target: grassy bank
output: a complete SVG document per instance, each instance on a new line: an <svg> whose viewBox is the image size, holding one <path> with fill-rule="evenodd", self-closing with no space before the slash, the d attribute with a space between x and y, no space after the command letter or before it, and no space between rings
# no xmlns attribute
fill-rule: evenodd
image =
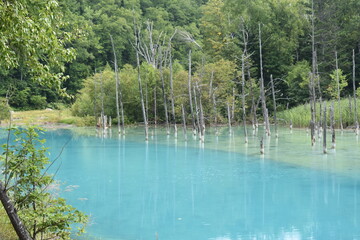
<svg viewBox="0 0 360 240"><path fill-rule="evenodd" d="M305 105L300 105L294 108L283 111L278 113L278 117L281 122L285 124L289 124L292 121L294 127L308 127L311 119L310 108L310 104L303 104ZM343 127L345 128L354 126L354 102L351 98L351 107L349 103L349 99L344 99L340 101L340 107L342 111L342 117ZM338 102L334 100L335 117L336 127L339 128L340 126L340 118ZM329 117L330 107L332 103L330 100L326 102L327 110L327 114L328 124L329 126ZM316 111L317 121L319 120L320 114L320 103L317 103L316 107ZM359 115L360 110L360 101L357 99L357 114L359 120L360 114ZM322 107L322 117L323 119L324 104L323 102Z"/></svg>
<svg viewBox="0 0 360 240"><path fill-rule="evenodd" d="M53 127L71 125L80 126L93 125L94 120L93 117L81 117L83 118L72 116L70 109L58 110L47 109L45 110L19 111L12 112L12 120L14 125L38 125L42 126ZM7 126L9 122L8 120L2 120L2 126Z"/></svg>
<svg viewBox="0 0 360 240"><path fill-rule="evenodd" d="M6 214L6 213L1 204L0 205L0 239L3 240L14 240L18 239L14 230Z"/></svg>

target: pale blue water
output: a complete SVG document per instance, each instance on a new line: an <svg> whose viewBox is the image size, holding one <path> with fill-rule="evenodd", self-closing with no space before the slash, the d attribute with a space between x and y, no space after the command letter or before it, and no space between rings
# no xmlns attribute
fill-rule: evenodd
<svg viewBox="0 0 360 240"><path fill-rule="evenodd" d="M225 132L218 138L209 134L203 147L198 141L190 138L187 144L183 144L182 133L176 143L173 137L168 138L161 133L147 142L143 141L143 129L132 129L126 138L109 137L105 138L78 134L71 130L58 130L47 132L46 137L53 157L59 152L66 142L70 139L57 163L62 165L56 177L65 183L64 188L69 185L74 185L62 193L69 203L91 215L92 223L87 230L88 234L81 239L128 240L203 240L269 240L276 239L293 240L308 239L321 240L360 239L360 186L359 169L349 169L352 173L322 170L271 160L272 156L261 158L257 153L257 137L250 138L248 154L232 151L233 146L244 144ZM277 142L270 142L268 149L278 149L276 156L286 154L292 141L288 134ZM315 160L320 159L323 155L315 153ZM312 150L305 145L297 148ZM328 158L336 154L329 153ZM300 134L297 140L304 136ZM207 149L207 144L213 149ZM280 144L282 140L286 146ZM309 157L308 161L315 161Z"/></svg>

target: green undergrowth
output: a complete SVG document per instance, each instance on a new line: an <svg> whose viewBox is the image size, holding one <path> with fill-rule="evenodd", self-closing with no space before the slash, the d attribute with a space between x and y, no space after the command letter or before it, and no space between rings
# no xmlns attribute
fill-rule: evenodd
<svg viewBox="0 0 360 240"><path fill-rule="evenodd" d="M278 113L278 117L279 121L285 123L283 124L288 124L292 123L294 127L308 127L310 123L311 117L310 108L310 104L304 104ZM351 103L348 98L347 98L340 101L340 106L342 114L342 120L344 128L350 128L354 126L355 120L354 112L355 112L354 102L351 98ZM336 128L340 128L340 118L338 101L327 101L322 103L321 110L322 108L321 114L321 118L324 119L324 105L326 102L327 114L327 121L329 126L330 112L330 107L334 102L334 110L335 124ZM316 121L318 122L320 119L320 103L316 103ZM359 112L360 102L357 98L357 114L359 119L360 115Z"/></svg>
<svg viewBox="0 0 360 240"><path fill-rule="evenodd" d="M14 230L10 222L4 209L0 203L0 239L3 240L14 240L18 239Z"/></svg>

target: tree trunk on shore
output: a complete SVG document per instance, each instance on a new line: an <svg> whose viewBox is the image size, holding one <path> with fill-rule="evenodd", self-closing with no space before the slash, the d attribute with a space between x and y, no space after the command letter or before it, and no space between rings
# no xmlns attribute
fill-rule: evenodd
<svg viewBox="0 0 360 240"><path fill-rule="evenodd" d="M7 191L5 187L1 181L0 182L0 199L5 210L16 233L20 240L33 240L30 235L28 231L26 229L24 225L17 214L17 212L13 204L9 198L7 194Z"/></svg>

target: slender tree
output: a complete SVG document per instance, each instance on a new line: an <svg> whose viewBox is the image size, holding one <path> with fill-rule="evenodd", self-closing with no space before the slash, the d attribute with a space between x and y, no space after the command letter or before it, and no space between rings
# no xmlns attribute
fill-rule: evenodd
<svg viewBox="0 0 360 240"><path fill-rule="evenodd" d="M323 120L322 124L323 122L323 153L326 154L327 152L326 136L327 128L327 117L326 115L327 111L326 106L326 102L324 102L324 107Z"/></svg>
<svg viewBox="0 0 360 240"><path fill-rule="evenodd" d="M163 72L163 61L164 63L162 49L161 47L159 51L160 53L160 57L159 66L161 82L162 86L161 84L162 89L163 99L164 108L165 116L166 132L168 136L170 134L169 123L169 119L167 103L168 102L166 93L165 88L165 84Z"/></svg>
<svg viewBox="0 0 360 240"><path fill-rule="evenodd" d="M182 111L183 127L184 140L187 141L187 136L186 125L186 121L185 112L183 104L181 104Z"/></svg>
<svg viewBox="0 0 360 240"><path fill-rule="evenodd" d="M196 129L195 118L193 106L192 91L192 70L191 53L191 49L189 50L188 70L188 94L190 107L190 111L192 119L193 132L194 134L196 133Z"/></svg>
<svg viewBox="0 0 360 240"><path fill-rule="evenodd" d="M355 132L357 136L359 133L359 127L357 111L357 104L356 87L356 82L355 67L356 69L355 60L355 51L353 48L352 60L353 58L353 80L352 78L353 85L353 89L354 107L354 114Z"/></svg>
<svg viewBox="0 0 360 240"><path fill-rule="evenodd" d="M241 71L242 77L241 85L242 91L241 98L242 96L242 105L243 119L243 123L245 139L245 143L249 142L248 141L247 129L246 124L246 110L245 103L246 105L245 98L245 63L244 54L246 53L243 53L242 56L242 67Z"/></svg>
<svg viewBox="0 0 360 240"><path fill-rule="evenodd" d="M170 77L170 94L171 100L172 116L174 128L175 136L177 135L177 127L176 123L175 108L175 100L173 88L173 67L172 60L171 47L170 45L169 59Z"/></svg>
<svg viewBox="0 0 360 240"><path fill-rule="evenodd" d="M335 129L335 125L334 108L334 103L333 101L330 109L330 125L332 133L332 149L335 149L336 147L336 142Z"/></svg>
<svg viewBox="0 0 360 240"><path fill-rule="evenodd" d="M270 128L269 124L268 115L266 104L265 92L264 85L263 67L262 56L262 48L261 29L261 25L259 22L259 43L260 61L260 76L261 74L260 81L260 91L262 107L264 120L265 123L266 133L269 137L270 135Z"/></svg>
<svg viewBox="0 0 360 240"><path fill-rule="evenodd" d="M137 77L139 89L141 105L143 117L145 133L145 139L147 142L148 138L148 119L147 117L145 104L144 100L144 96L143 92L141 79L140 64L140 55L141 51L140 50L141 48L140 43L141 45L140 33L140 29L137 28L136 23L134 18L134 30L135 42L133 45L134 48L136 52L137 73ZM154 55L150 55L150 57L152 56ZM144 55L147 56L149 55Z"/></svg>
<svg viewBox="0 0 360 240"><path fill-rule="evenodd" d="M114 67L115 71L116 91L116 107L117 119L118 133L121 134L121 133L125 134L124 115L123 105L122 98L122 91L120 85L120 81L118 71L118 66L116 53L114 44L113 39L111 33L110 36L114 57ZM120 124L120 110L121 112L121 127ZM119 110L119 106L120 104L120 108Z"/></svg>
<svg viewBox="0 0 360 240"><path fill-rule="evenodd" d="M271 74L270 76L271 83L272 95L273 99L274 111L274 117L275 131L275 135L277 139L278 137L277 120L277 116L276 115L277 111L276 100L274 86L273 76Z"/></svg>
<svg viewBox="0 0 360 240"><path fill-rule="evenodd" d="M337 51L335 51L336 68L336 77L337 89L337 93L338 107L339 115L340 127L341 131L343 131L342 114L340 102L341 98L340 97L340 88L339 73L338 62L338 58Z"/></svg>

